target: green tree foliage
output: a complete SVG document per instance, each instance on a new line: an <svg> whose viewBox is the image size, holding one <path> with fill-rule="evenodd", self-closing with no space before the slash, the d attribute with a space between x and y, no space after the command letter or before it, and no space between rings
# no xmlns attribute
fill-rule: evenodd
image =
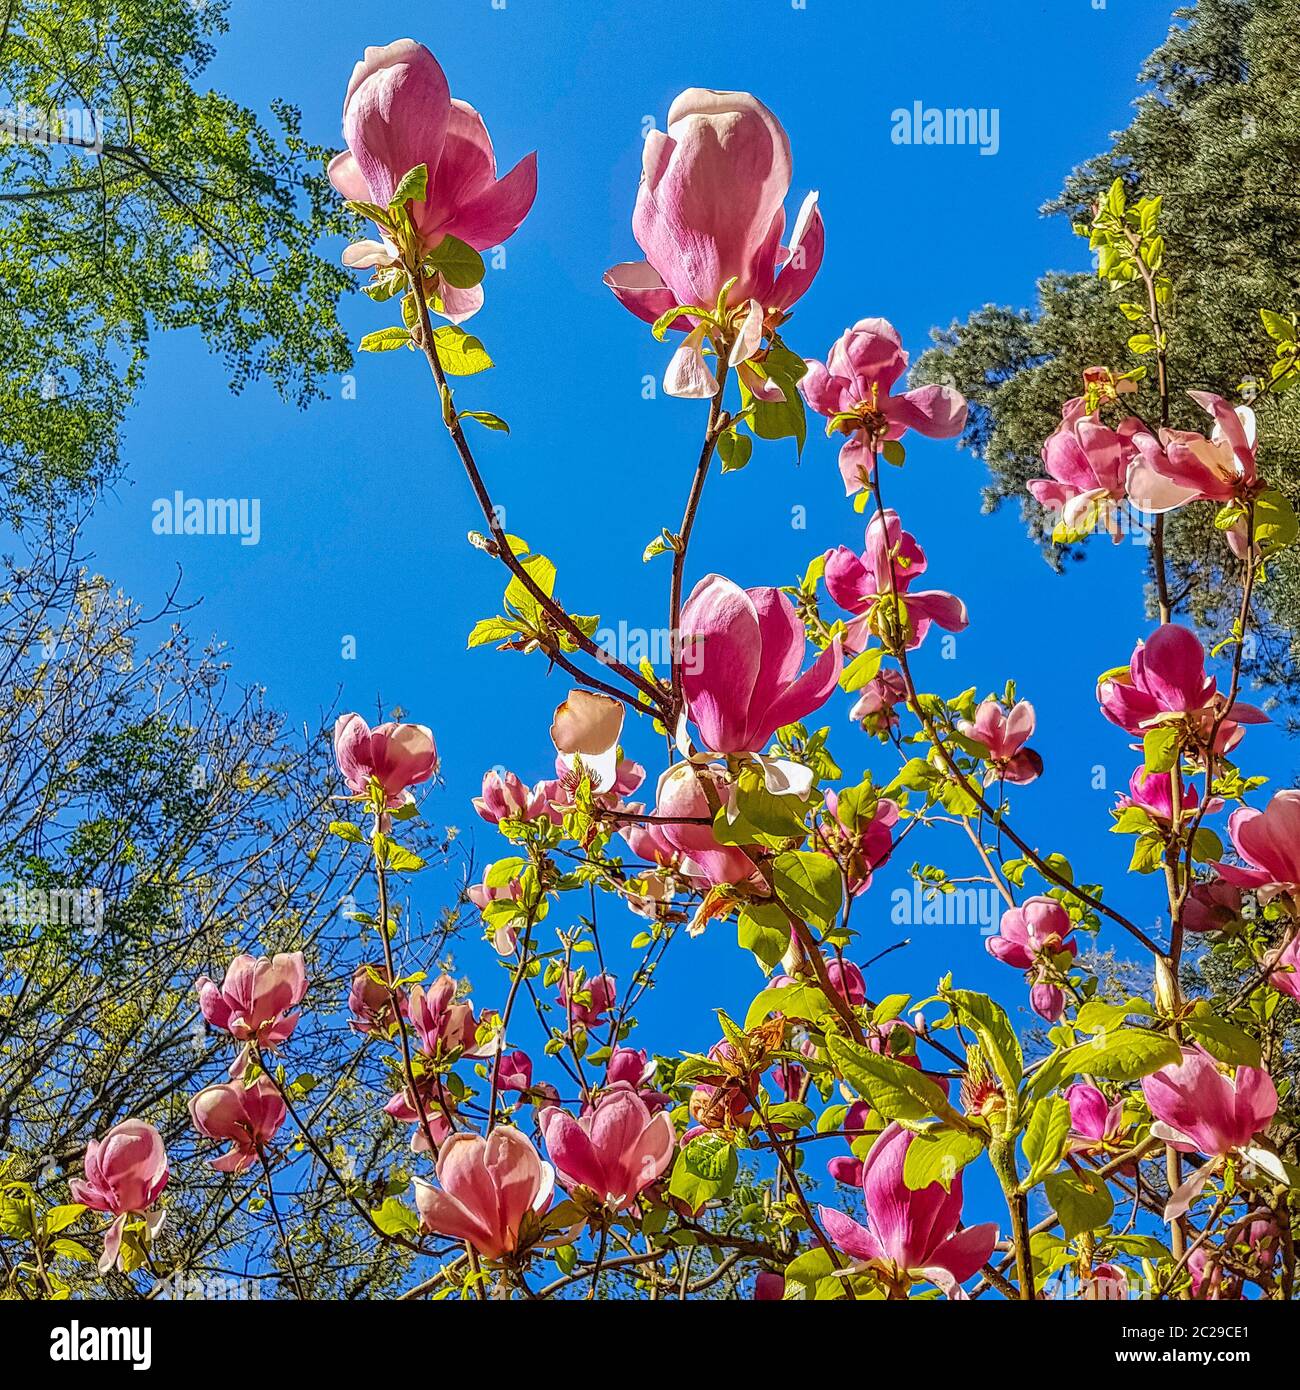
<svg viewBox="0 0 1300 1390"><path fill-rule="evenodd" d="M1260 421L1260 472L1295 501L1300 494L1300 391L1267 392L1276 346L1264 329L1260 310L1290 313L1300 308L1300 117L1293 97L1300 78L1300 0L1202 0L1180 11L1166 41L1143 65L1135 116L1106 152L1072 172L1060 197L1045 210L1087 223L1092 204L1121 176L1132 198L1162 196L1165 270L1172 280L1169 355L1175 427L1204 429L1207 418L1182 394L1185 389L1212 390L1231 400L1251 399ZM1036 312L988 305L934 336L936 344L916 365L920 381L953 380L973 404L964 444L987 462L991 475L986 495L990 510L1011 497L1019 499L1032 535L1046 542L1052 522L1025 490L1026 481L1042 474L1040 447L1060 420L1061 403L1080 393L1081 372L1094 364L1125 371L1140 364L1124 346L1132 330L1117 308L1117 298L1090 273L1053 272L1040 279ZM1227 552L1208 508L1186 508L1169 519L1169 549L1176 595L1196 579L1180 610L1220 636L1230 624L1231 585L1219 581ZM1260 592L1261 634L1249 671L1294 702L1300 693L1300 552L1281 555ZM1136 398L1140 414L1156 419L1154 383L1148 380Z"/></svg>
<svg viewBox="0 0 1300 1390"><path fill-rule="evenodd" d="M343 228L322 168L326 151L303 140L296 108L273 102L273 128L233 100L199 85L225 23L225 0L0 0L0 334L7 366L0 388L0 486L10 518L28 516L111 478L119 469L120 424L143 375L151 337L162 329L197 328L224 363L234 390L261 376L299 405L323 394L323 381L348 367L350 350L334 314L347 274L316 253L319 235Z"/></svg>

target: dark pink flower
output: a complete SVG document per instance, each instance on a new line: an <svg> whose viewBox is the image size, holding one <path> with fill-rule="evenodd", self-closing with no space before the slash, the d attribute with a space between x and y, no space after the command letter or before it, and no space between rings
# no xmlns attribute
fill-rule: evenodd
<svg viewBox="0 0 1300 1390"><path fill-rule="evenodd" d="M588 978L583 970L574 971L566 970L559 983L558 995L561 1008L570 1022L590 1027L597 1026L604 1022L604 1014L614 1007L617 998L615 977L605 972Z"/></svg>
<svg viewBox="0 0 1300 1390"><path fill-rule="evenodd" d="M987 749L988 774L985 781L1001 780L1022 785L1035 780L1042 772L1042 759L1034 750L1023 747L1035 728L1035 710L1028 701L1020 700L1008 713L997 699L989 698L980 703L973 721L961 720L957 726L963 735Z"/></svg>
<svg viewBox="0 0 1300 1390"><path fill-rule="evenodd" d="M848 799L842 803L836 791L826 792L824 802L827 816L822 819L818 848L845 866L850 893L857 895L869 888L873 875L889 858L893 847L893 829L899 820L900 807L888 797L870 801L862 811L850 816Z"/></svg>
<svg viewBox="0 0 1300 1390"><path fill-rule="evenodd" d="M1077 1083L1067 1088L1064 1094L1069 1106L1073 1149L1085 1152L1105 1145L1117 1136L1122 1126L1123 1101L1110 1103L1099 1089L1087 1083Z"/></svg>
<svg viewBox="0 0 1300 1390"><path fill-rule="evenodd" d="M301 1015L286 1012L301 1002L307 988L304 956L300 951L259 958L244 954L236 956L228 967L220 987L204 975L196 981L200 1008L208 1023L238 1040L274 1050L292 1035Z"/></svg>
<svg viewBox="0 0 1300 1390"><path fill-rule="evenodd" d="M1140 735L1167 714L1181 715L1205 738L1216 719L1223 719L1215 749L1222 753L1240 738L1240 723L1267 722L1267 716L1251 706L1238 702L1225 712L1215 678L1206 673L1204 648L1193 631L1173 623L1162 625L1143 642L1138 642L1128 666L1101 676L1096 693L1105 718L1132 734Z"/></svg>
<svg viewBox="0 0 1300 1390"><path fill-rule="evenodd" d="M881 1273L888 1280L906 1283L919 1280L935 1283L950 1297L961 1297L960 1285L989 1260L997 1240L997 1228L990 1223L959 1230L963 1198L961 1173L955 1175L947 1191L939 1181L915 1190L905 1183L903 1171L906 1152L916 1137L893 1122L881 1133L864 1163L862 1182L867 1211L867 1226L832 1208L819 1207L821 1223L833 1243L852 1259Z"/></svg>
<svg viewBox="0 0 1300 1390"><path fill-rule="evenodd" d="M237 1082L209 1086L190 1099L189 1110L194 1127L204 1136L232 1146L225 1154L211 1161L211 1168L236 1175L253 1166L286 1119L287 1106L280 1092L266 1074L261 1074L247 1087Z"/></svg>
<svg viewBox="0 0 1300 1390"><path fill-rule="evenodd" d="M371 730L360 714L341 715L335 725L334 746L337 765L349 788L355 795L368 796L372 777L380 785L388 809L403 804L407 788L425 782L436 773L438 765L437 749L431 731L421 724L385 723Z"/></svg>
<svg viewBox="0 0 1300 1390"><path fill-rule="evenodd" d="M450 1136L440 1147L435 1170L439 1186L415 1179L415 1197L424 1230L455 1240L468 1241L483 1258L493 1262L513 1253L519 1246L521 1227L529 1214L546 1212L553 1192L554 1170L542 1160L531 1142L520 1131L497 1125L487 1137L463 1132Z"/></svg>
<svg viewBox="0 0 1300 1390"><path fill-rule="evenodd" d="M163 1139L155 1127L139 1119L128 1119L110 1128L100 1140L89 1140L84 1157L84 1179L71 1179L68 1186L74 1202L116 1217L105 1234L103 1253L98 1265L101 1274L119 1262L122 1238L129 1218L144 1216L147 1234L154 1235L162 1224L163 1213L149 1213L168 1183L169 1167Z"/></svg>
<svg viewBox="0 0 1300 1390"><path fill-rule="evenodd" d="M449 234L479 251L504 243L526 218L536 196L536 154L527 155L505 177L497 179L494 149L480 114L465 102L452 99L443 69L427 48L407 38L382 47L367 47L363 61L356 63L343 105L343 134L349 149L331 160L328 177L343 198L387 206L403 177L422 163L427 169L426 196L409 204L418 258L435 249ZM346 250L343 263L358 268L395 264L398 250L385 234L384 241L361 241ZM440 281L437 292L446 316L460 321L482 306L482 287L460 291Z"/></svg>
<svg viewBox="0 0 1300 1390"><path fill-rule="evenodd" d="M965 603L946 591L909 591L912 583L927 569L926 556L911 533L905 532L896 512L889 510L873 518L866 531L866 549L860 557L844 546L826 553L824 578L832 600L856 616L844 632L844 650L858 653L868 645L876 607L896 592L902 605L907 648L911 650L921 645L933 621L948 631L964 631L968 621Z"/></svg>
<svg viewBox="0 0 1300 1390"><path fill-rule="evenodd" d="M1220 1156L1247 1145L1271 1124L1278 1105L1277 1093L1269 1073L1262 1068L1239 1066L1231 1076L1224 1073L1204 1047L1183 1047L1181 1062L1142 1078L1142 1090L1155 1120L1151 1133L1183 1152Z"/></svg>
<svg viewBox="0 0 1300 1390"><path fill-rule="evenodd" d="M419 1041L420 1050L432 1058L441 1058L458 1052L475 1053L477 1025L469 1001L456 1001L457 983L453 977L443 974L427 990L417 983L410 991L408 1009L410 1021Z"/></svg>
<svg viewBox="0 0 1300 1390"><path fill-rule="evenodd" d="M1199 933L1214 930L1223 930L1240 919L1242 907L1242 889L1230 883L1215 880L1194 884L1184 904L1182 922L1185 930Z"/></svg>
<svg viewBox="0 0 1300 1390"><path fill-rule="evenodd" d="M1264 810L1242 806L1229 817L1228 829L1233 845L1247 867L1219 863L1214 866L1223 882L1255 890L1263 902L1282 894L1295 898L1300 894L1300 789L1285 789L1275 793Z"/></svg>
<svg viewBox="0 0 1300 1390"><path fill-rule="evenodd" d="M875 455L885 441L899 439L909 428L931 438L951 438L961 433L967 418L967 401L954 389L944 385L930 385L891 396L891 391L907 370L909 359L896 329L883 318L866 318L855 323L831 346L826 364L809 358L807 374L800 380L800 389L812 410L829 418L828 428L849 436L840 451L839 465L847 496L866 486Z"/></svg>
<svg viewBox="0 0 1300 1390"><path fill-rule="evenodd" d="M481 795L472 802L480 817L494 825L508 819L530 820L546 812L545 783L530 790L515 774L508 772L503 777L491 770L484 774Z"/></svg>
<svg viewBox="0 0 1300 1390"><path fill-rule="evenodd" d="M663 1173L676 1155L676 1134L667 1111L653 1114L629 1083L618 1082L601 1092L594 1105L578 1119L556 1106L541 1110L537 1119L548 1151L562 1182L573 1193L578 1187L589 1189L602 1204L618 1210L632 1206L641 1192Z"/></svg>
<svg viewBox="0 0 1300 1390"><path fill-rule="evenodd" d="M744 590L715 573L699 581L682 611L683 688L689 718L695 723L706 750L715 753L761 752L780 727L802 720L825 703L837 685L841 667L840 643L834 642L801 674L807 644L803 623L790 600L776 588L762 587Z"/></svg>
<svg viewBox="0 0 1300 1390"><path fill-rule="evenodd" d="M389 977L384 964L364 963L357 967L352 979L348 997L348 1007L353 1019L349 1026L354 1031L364 1035L374 1034L385 1035L395 1020L392 992L381 981ZM398 998L400 1011L404 1017L407 1011L407 1002L404 995L399 991Z"/></svg>
<svg viewBox="0 0 1300 1390"><path fill-rule="evenodd" d="M784 203L791 185L792 165L788 136L773 114L751 94L690 88L678 96L669 110L666 133L651 129L644 142L642 174L633 217L633 232L646 260L616 265L603 277L620 301L636 315L652 324L677 305L713 309L728 281L733 281L723 305L741 316L757 308L757 324L778 323L815 277L823 256L824 230L814 192L805 199L788 246L782 244L785 225ZM686 331L694 321L683 315L672 326Z"/></svg>

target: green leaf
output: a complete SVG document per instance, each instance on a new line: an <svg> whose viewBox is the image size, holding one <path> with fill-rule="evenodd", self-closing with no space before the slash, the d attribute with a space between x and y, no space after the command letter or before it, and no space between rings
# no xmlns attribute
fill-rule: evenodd
<svg viewBox="0 0 1300 1390"><path fill-rule="evenodd" d="M836 1266L822 1245L814 1245L794 1259L784 1270L785 1288L785 1299L818 1300L823 1301L844 1297L844 1281L834 1276Z"/></svg>
<svg viewBox="0 0 1300 1390"><path fill-rule="evenodd" d="M386 1198L379 1209L372 1211L371 1216L375 1223L385 1234L393 1236L418 1234L420 1224L418 1215L397 1198L391 1196Z"/></svg>
<svg viewBox="0 0 1300 1390"><path fill-rule="evenodd" d="M1069 1104L1062 1095L1049 1095L1035 1105L1021 1140L1022 1148L1030 1169L1021 1184L1021 1190L1026 1191L1055 1170L1063 1157L1070 1131L1071 1123Z"/></svg>
<svg viewBox="0 0 1300 1390"><path fill-rule="evenodd" d="M886 1119L913 1123L937 1114L946 1118L955 1114L938 1085L919 1071L898 1061L875 1053L837 1035L831 1035L827 1040L830 1056L850 1086Z"/></svg>
<svg viewBox="0 0 1300 1390"><path fill-rule="evenodd" d="M1179 735L1177 729L1171 725L1163 725L1148 730L1144 735L1143 742L1145 769L1148 775L1167 772L1173 769L1178 759Z"/></svg>
<svg viewBox="0 0 1300 1390"><path fill-rule="evenodd" d="M772 865L773 885L777 896L799 917L824 929L831 927L838 917L843 897L843 883L839 868L829 856L809 851L788 851L777 856Z"/></svg>
<svg viewBox="0 0 1300 1390"><path fill-rule="evenodd" d="M436 248L429 254L428 261L451 287L464 290L475 287L483 280L486 270L481 254L465 243L452 235L446 235Z"/></svg>
<svg viewBox="0 0 1300 1390"><path fill-rule="evenodd" d="M789 945L791 934L790 925L780 908L771 904L747 904L738 915L738 943L741 948L751 951L764 967L774 968L780 961Z"/></svg>
<svg viewBox="0 0 1300 1390"><path fill-rule="evenodd" d="M918 1133L907 1148L903 1174L906 1187L914 1192L937 1182L947 1191L951 1190L953 1180L960 1171L983 1152L983 1143L975 1132L936 1128Z"/></svg>
<svg viewBox="0 0 1300 1390"><path fill-rule="evenodd" d="M457 416L461 420L472 420L493 431L502 432L508 435L510 431L508 424L498 416L490 412L484 411L460 411Z"/></svg>
<svg viewBox="0 0 1300 1390"><path fill-rule="evenodd" d="M750 437L732 429L724 432L718 439L718 450L723 473L738 471L746 466L751 459L753 443Z"/></svg>
<svg viewBox="0 0 1300 1390"><path fill-rule="evenodd" d="M1224 1020L1214 1017L1195 1015L1183 1020L1183 1026L1217 1061L1234 1066L1260 1067L1262 1058L1260 1043L1241 1029Z"/></svg>
<svg viewBox="0 0 1300 1390"><path fill-rule="evenodd" d="M433 340L444 370L450 375L465 376L479 373L495 365L480 340L456 325L447 324L434 329Z"/></svg>
<svg viewBox="0 0 1300 1390"><path fill-rule="evenodd" d="M687 1203L693 1213L698 1213L706 1202L725 1196L734 1184L739 1167L735 1149L719 1135L707 1134L692 1139L677 1155L669 1185L670 1195Z"/></svg>
<svg viewBox="0 0 1300 1390"><path fill-rule="evenodd" d="M1048 1201L1060 1220L1065 1237L1071 1239L1087 1231L1095 1230L1108 1222L1114 1210L1114 1202L1103 1178L1092 1176L1081 1176L1071 1170L1051 1175L1046 1179L1045 1192Z"/></svg>
<svg viewBox="0 0 1300 1390"><path fill-rule="evenodd" d="M1177 1064L1181 1059L1181 1049L1169 1036L1143 1029L1124 1028L1100 1033L1090 1041L1069 1050L1069 1065L1073 1071L1116 1081L1134 1081L1163 1067Z"/></svg>
<svg viewBox="0 0 1300 1390"><path fill-rule="evenodd" d="M745 1031L753 1029L775 1011L789 1018L814 1022L833 1010L832 1006L819 988L809 985L796 984L765 989L753 999L746 1016Z"/></svg>
<svg viewBox="0 0 1300 1390"><path fill-rule="evenodd" d="M329 822L328 829L329 833L352 843L365 843L365 838L360 828L351 822L338 820Z"/></svg>
<svg viewBox="0 0 1300 1390"><path fill-rule="evenodd" d="M426 164L421 163L407 172L399 182L389 202L390 210L403 207L410 201L424 201L427 196L428 169Z"/></svg>
<svg viewBox="0 0 1300 1390"><path fill-rule="evenodd" d="M975 1032L986 1056L1000 1080L1005 1096L1010 1100L1016 1096L1023 1076L1023 1054L1014 1030L1005 1011L986 995L964 990L941 990L940 997L952 1011L957 1020Z"/></svg>
<svg viewBox="0 0 1300 1390"><path fill-rule="evenodd" d="M44 1224L46 1235L52 1235L63 1230L77 1220L86 1210L85 1205L74 1203L54 1206L45 1213Z"/></svg>
<svg viewBox="0 0 1300 1390"><path fill-rule="evenodd" d="M392 872L417 872L425 867L425 860L399 844L390 841L386 853L386 867Z"/></svg>
<svg viewBox="0 0 1300 1390"><path fill-rule="evenodd" d="M883 647L869 647L852 660L843 670L840 680L841 688L846 692L851 693L863 687L877 675L885 655Z"/></svg>
<svg viewBox="0 0 1300 1390"><path fill-rule="evenodd" d="M1272 554L1291 545L1296 541L1298 528L1296 514L1288 498L1280 492L1269 491L1260 494L1255 503L1254 537L1266 554Z"/></svg>
<svg viewBox="0 0 1300 1390"><path fill-rule="evenodd" d="M519 624L499 617L478 620L467 639L467 649L495 642L508 640L519 635Z"/></svg>
<svg viewBox="0 0 1300 1390"><path fill-rule="evenodd" d="M393 326L364 335L359 344L359 350L369 352L385 352L409 345L410 341L410 332L405 328Z"/></svg>

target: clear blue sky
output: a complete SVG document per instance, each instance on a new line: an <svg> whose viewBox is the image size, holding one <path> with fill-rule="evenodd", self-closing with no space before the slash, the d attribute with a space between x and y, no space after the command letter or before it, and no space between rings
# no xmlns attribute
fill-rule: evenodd
<svg viewBox="0 0 1300 1390"><path fill-rule="evenodd" d="M808 188L819 188L827 230L827 262L785 334L794 349L817 357L857 317L887 316L916 355L930 330L987 303L1026 305L1043 269L1085 267L1087 247L1036 210L1127 119L1140 63L1169 27L1169 0L1076 0L868 4L855 0L657 0L657 4L466 0L361 7L325 0L307 8L235 2L210 82L263 113L274 96L299 104L310 137L336 144L343 87L363 47L410 34L436 51L454 91L484 112L503 168L537 148L541 187L534 211L487 282L487 307L474 322L498 367L461 385L457 404L503 414L513 436L480 435L479 459L510 527L554 558L567 604L613 625L661 625L666 607L666 560L643 565L640 552L662 524L677 524L702 428L702 404L642 397L642 377L661 378L668 351L602 287L603 270L638 254L629 229L644 127L687 85L752 89L787 125L796 159L790 213ZM127 436L128 479L102 507L91 532L100 567L148 607L184 568L184 596L204 598L194 626L232 642L238 679L262 684L299 721L336 702L372 714L378 694L437 732L446 785L426 802L430 816L473 834L481 862L505 848L468 806L486 766L507 765L530 782L550 771L549 713L568 688L538 660L464 647L473 620L497 611L503 572L463 539L481 520L441 427L423 359L404 353L359 357L354 401L335 397L300 414L260 387L234 397L197 335L161 339ZM918 665L932 689L989 691L1013 675L1037 708L1046 776L1015 794L1018 826L1043 849L1060 849L1141 923L1156 921L1162 896L1155 878L1122 882L1127 856L1105 813L1133 767L1124 736L1099 717L1092 689L1097 672L1123 662L1144 630L1138 548L1093 541L1086 564L1056 578L1023 536L1015 513L980 515L981 464L950 445L918 441L888 483L890 499L930 554L930 580L965 597L973 620L949 663L928 646ZM839 542L860 547L863 524L843 497L833 445L814 427L800 468L789 443L760 446L744 473L711 480L696 533L689 582L716 568L742 584L792 582L811 556ZM717 1035L711 1007L742 1013L761 976L724 926L675 944L654 999L640 1010L646 1046L706 1047ZM872 973L871 991L929 993L943 968L1022 1009L1021 977L989 959L976 929L929 927ZM179 489L188 495L260 497L261 544L153 535L150 502ZM914 103L999 110L1000 152L891 144L890 112ZM961 840L917 837L855 913L863 959L893 942L887 899L915 856L972 873ZM845 772L890 775L890 754L847 723L848 697L835 696L826 711ZM1292 780L1294 751L1272 730L1248 734L1246 764ZM394 309L357 297L343 312L356 336L392 322ZM489 1003L499 988L484 951L468 944L458 955ZM640 926L608 908L602 925L607 947ZM416 899L432 909L449 891L429 881ZM1106 766L1110 790L1091 789L1094 764ZM356 636L357 659L340 658L345 634ZM793 507L806 508L807 530L791 529Z"/></svg>

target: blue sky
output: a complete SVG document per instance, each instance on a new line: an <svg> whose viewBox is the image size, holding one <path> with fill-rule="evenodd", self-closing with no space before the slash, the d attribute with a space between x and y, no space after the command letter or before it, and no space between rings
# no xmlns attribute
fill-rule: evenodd
<svg viewBox="0 0 1300 1390"><path fill-rule="evenodd" d="M642 549L663 524L677 524L703 424L703 405L643 395L643 378L660 379L668 353L601 285L604 269L638 254L629 229L644 127L687 85L752 89L787 125L796 160L789 215L808 188L819 188L827 230L827 262L784 334L796 351L819 357L847 324L868 314L889 317L918 354L930 330L989 302L1026 305L1043 269L1085 267L1086 250L1063 221L1036 213L1073 165L1099 151L1127 118L1139 64L1169 27L1168 0L1063 0L866 5L855 0L659 0L655 5L459 0L414 7L317 2L309 13L237 0L209 80L260 112L277 96L299 104L310 137L336 144L343 87L364 46L411 34L435 50L454 90L484 112L503 168L537 148L541 192L472 326L496 358L496 370L461 383L457 404L504 415L514 433L476 438L481 465L512 529L555 560L568 606L640 628L664 622L667 560L642 564ZM233 643L236 678L261 684L299 722L336 703L373 714L378 696L436 730L446 785L427 800L428 815L472 835L481 862L505 849L468 806L486 766L506 765L531 782L549 772L549 713L568 688L538 660L464 647L473 620L497 611L503 571L464 542L481 520L440 425L424 362L412 353L359 357L353 399L334 398L300 414L258 386L236 398L196 334L156 342L148 383L127 431L128 474L90 528L99 567L149 607L184 569L183 597L204 599L193 625ZM1092 690L1097 672L1123 662L1144 630L1139 547L1093 541L1086 564L1058 578L1024 539L1015 513L980 515L981 464L948 444L912 441L905 470L888 476L889 499L929 553L931 582L965 597L973 622L947 663L930 643L917 664L930 689L991 691L1013 675L1037 708L1046 776L1015 794L1017 827L1044 850L1059 849L1141 923L1154 923L1161 905L1156 879L1123 881L1127 856L1105 812L1133 766L1124 735L1100 718ZM860 549L863 523L843 497L832 444L814 427L800 467L790 444L760 445L743 473L711 479L696 532L689 583L714 568L743 584L792 582L813 555L841 542ZM728 928L713 928L701 940L676 942L653 1000L640 1010L646 1046L706 1047L717 1036L712 1007L741 1013L762 979ZM868 980L873 993L928 994L943 969L1022 1008L1021 977L990 959L975 928L920 927ZM150 503L179 489L188 495L260 498L261 542L153 535ZM913 105L997 109L1000 149L893 145L890 112ZM919 834L855 912L863 960L898 939L887 898L915 856L972 873L964 844ZM890 775L892 755L847 722L848 697L835 696L825 710L845 772ZM1291 781L1295 754L1273 730L1250 732L1245 763ZM393 321L394 309L357 296L343 311L356 337ZM457 957L489 1003L497 987L484 952L468 944ZM631 938L639 923L607 908L605 941ZM449 897L447 886L426 881L415 896L428 909ZM341 658L345 635L356 637L356 660ZM1091 786L1099 763L1110 789Z"/></svg>

